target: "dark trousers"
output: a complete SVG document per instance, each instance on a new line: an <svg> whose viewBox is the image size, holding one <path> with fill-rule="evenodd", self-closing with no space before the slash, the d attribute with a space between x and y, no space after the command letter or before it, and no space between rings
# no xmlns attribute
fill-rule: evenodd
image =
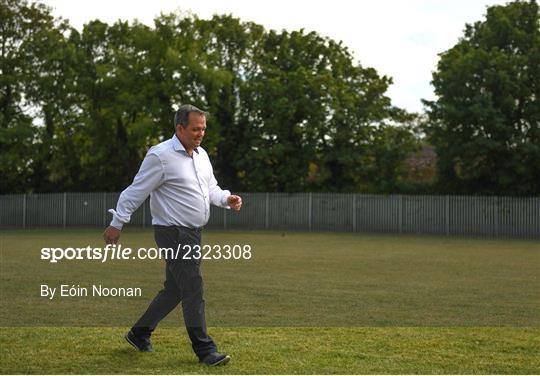
<svg viewBox="0 0 540 376"><path fill-rule="evenodd" d="M201 229L191 229L179 226L160 226L154 225L154 232L155 240L159 248L173 250L172 256L169 252L166 257L165 278L164 287L155 297L145 312L132 328L133 333L142 338L149 338L159 322L181 302L182 306L184 322L194 351L199 358L217 350L217 346L207 332L205 317L205 302L203 298L203 282L200 270L200 260L183 260L183 256L187 251L187 246L191 247L190 257L194 254L193 247L201 244ZM186 246L186 251L181 247ZM161 256L165 257L163 251Z"/></svg>

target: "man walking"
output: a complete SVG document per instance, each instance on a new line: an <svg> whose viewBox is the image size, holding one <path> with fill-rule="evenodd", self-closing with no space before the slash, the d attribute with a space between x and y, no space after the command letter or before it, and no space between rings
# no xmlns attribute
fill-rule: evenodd
<svg viewBox="0 0 540 376"><path fill-rule="evenodd" d="M212 166L206 152L200 145L205 134L207 113L191 105L182 105L175 114L175 133L172 138L153 147L148 151L132 184L121 193L116 210L108 210L114 215L110 225L104 232L104 238L107 244L118 242L122 226L130 220L131 215L145 200L150 194L150 204L155 240L159 248L165 248L174 250L189 249L200 246L202 228L209 220L210 204L239 211L243 202L240 197L220 188L214 176ZM125 337L128 342L140 351L148 352L153 351L150 337L159 322L181 302L185 325L194 351L201 363L211 366L226 364L230 359L229 355L217 352L217 346L207 332L203 296L203 283L200 271L200 259L184 260L180 251L175 257L166 256L165 280L164 287L155 297L146 311L134 325Z"/></svg>

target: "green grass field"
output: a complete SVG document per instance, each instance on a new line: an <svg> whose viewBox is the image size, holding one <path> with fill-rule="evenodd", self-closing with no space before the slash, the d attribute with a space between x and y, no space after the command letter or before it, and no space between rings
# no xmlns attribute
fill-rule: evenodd
<svg viewBox="0 0 540 376"><path fill-rule="evenodd" d="M250 244L253 257L249 260L203 261L209 330L222 350L232 353L233 361L222 369L203 368L197 364L181 322L181 311L176 309L160 324L153 338L156 353L137 354L121 337L161 287L163 275L163 261L131 260L100 263L94 260L61 261L55 265L39 258L41 247L103 247L100 230L70 230L2 231L0 241L1 281L0 340L2 344L1 373L282 373L290 374L308 373L461 373L540 374L540 271L540 243L532 241L513 241L384 235L280 233L276 232L204 232L204 244ZM141 287L142 297L67 297L51 299L40 296L40 284L55 286L66 284ZM134 248L154 246L151 230L131 229L125 231L121 240L122 246Z"/></svg>

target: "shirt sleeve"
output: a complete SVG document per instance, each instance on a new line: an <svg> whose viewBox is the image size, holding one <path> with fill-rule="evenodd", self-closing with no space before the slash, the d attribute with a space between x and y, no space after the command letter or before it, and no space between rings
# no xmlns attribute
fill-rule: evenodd
<svg viewBox="0 0 540 376"><path fill-rule="evenodd" d="M109 211L114 215L110 225L121 230L124 224L129 222L132 214L146 199L152 191L158 187L163 182L164 172L161 162L158 156L152 153L148 153L144 159L139 170L130 186L125 189L120 196L117 205L116 210L110 209Z"/></svg>
<svg viewBox="0 0 540 376"><path fill-rule="evenodd" d="M219 186L212 171L209 186L209 195L210 203L216 206L229 209L230 208L227 202L227 198L232 194L229 190L222 190Z"/></svg>

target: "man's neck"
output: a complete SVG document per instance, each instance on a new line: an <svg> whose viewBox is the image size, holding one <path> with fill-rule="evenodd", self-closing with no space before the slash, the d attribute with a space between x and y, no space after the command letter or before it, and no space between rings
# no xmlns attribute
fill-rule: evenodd
<svg viewBox="0 0 540 376"><path fill-rule="evenodd" d="M184 148L185 151L191 158L193 154L193 149L189 149L184 143L178 135L176 133L176 136Z"/></svg>
<svg viewBox="0 0 540 376"><path fill-rule="evenodd" d="M192 157L193 155L193 149L188 149L182 142L182 146L183 145L185 150L188 155L188 156Z"/></svg>

